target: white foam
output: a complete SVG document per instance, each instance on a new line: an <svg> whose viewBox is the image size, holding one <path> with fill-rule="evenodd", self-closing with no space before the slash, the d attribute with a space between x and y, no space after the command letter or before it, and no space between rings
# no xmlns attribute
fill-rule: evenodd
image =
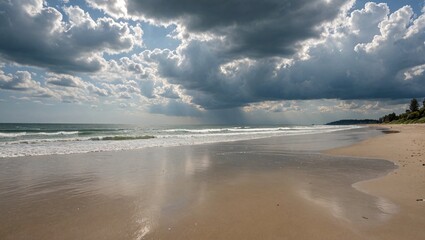
<svg viewBox="0 0 425 240"><path fill-rule="evenodd" d="M50 136L67 135L75 135L79 133L78 131L61 131L57 132L44 132L30 133L26 134L29 135L33 135L38 136L36 135L46 136Z"/></svg>
<svg viewBox="0 0 425 240"><path fill-rule="evenodd" d="M12 138L26 135L26 132L9 133L0 132L0 138Z"/></svg>
<svg viewBox="0 0 425 240"><path fill-rule="evenodd" d="M269 128L244 128L233 131L221 131L211 132L210 129L200 129L196 132L192 132L179 134L168 134L171 133L176 133L176 129L164 131L151 139L143 139L112 141L91 141L87 138L42 139L36 140L11 143L12 142L0 144L0 157L34 156L39 155L66 154L111 151L138 149L149 147L159 147L200 144L222 142L245 140L281 136L315 134L360 128L357 126L309 126L307 127ZM244 131L248 129L253 131Z"/></svg>
<svg viewBox="0 0 425 240"><path fill-rule="evenodd" d="M69 135L75 135L79 133L78 131L60 131L58 132L15 132L11 133L5 132L0 132L0 138L14 138L26 136L30 137L31 136L59 136L64 135L62 136Z"/></svg>

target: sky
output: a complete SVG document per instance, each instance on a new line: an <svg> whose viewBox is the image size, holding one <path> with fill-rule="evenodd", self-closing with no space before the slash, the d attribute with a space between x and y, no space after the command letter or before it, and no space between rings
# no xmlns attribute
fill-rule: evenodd
<svg viewBox="0 0 425 240"><path fill-rule="evenodd" d="M378 2L342 0L130 0L0 0L0 122L125 123L148 125L187 124L320 124L340 119L355 118L376 118L392 112L403 113L411 98L418 98L421 103L425 95L425 2L421 0L386 0Z"/></svg>

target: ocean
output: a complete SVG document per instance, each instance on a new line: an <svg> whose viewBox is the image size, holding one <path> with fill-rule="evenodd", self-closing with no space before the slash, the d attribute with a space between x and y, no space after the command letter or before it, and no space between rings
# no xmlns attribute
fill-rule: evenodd
<svg viewBox="0 0 425 240"><path fill-rule="evenodd" d="M150 147L161 147L185 145L191 145L220 142L256 139L271 137L316 134L360 128L359 126L336 126L318 125L298 126L292 125L270 126L208 126L204 125L186 126L148 127L133 125L93 124L29 124L1 123L0 128L0 158L11 157L80 153L138 149Z"/></svg>

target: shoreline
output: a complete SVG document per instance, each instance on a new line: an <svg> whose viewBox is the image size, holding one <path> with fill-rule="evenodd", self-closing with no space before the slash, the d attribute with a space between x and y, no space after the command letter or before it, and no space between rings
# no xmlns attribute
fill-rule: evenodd
<svg viewBox="0 0 425 240"><path fill-rule="evenodd" d="M0 239L27 239L29 235L34 239L153 239L283 239L364 239L365 234L357 229L371 228L389 220L392 216L385 213L394 207L390 203L352 188L352 184L362 179L368 179L380 176L393 169L393 165L390 161L324 156L319 151L338 146L346 146L382 133L365 128L331 133L270 138L236 142L174 147L152 148L130 151L92 153L12 158L0 160L0 212L4 212L0 220Z"/></svg>
<svg viewBox="0 0 425 240"><path fill-rule="evenodd" d="M368 125L373 128L381 127L388 128L388 134L386 134L368 139L350 146L323 151L325 155L358 157L372 159L384 159L392 162L399 167L383 177L358 182L352 185L354 188L360 191L371 195L385 198L393 202L399 206L399 211L384 225L365 230L365 235L380 239L424 239L425 235L425 202L422 201L425 197L425 125L421 124L415 124L413 125Z"/></svg>

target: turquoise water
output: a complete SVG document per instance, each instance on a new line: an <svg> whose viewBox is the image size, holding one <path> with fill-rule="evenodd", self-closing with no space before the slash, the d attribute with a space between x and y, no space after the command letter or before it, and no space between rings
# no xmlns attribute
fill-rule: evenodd
<svg viewBox="0 0 425 240"><path fill-rule="evenodd" d="M0 125L0 157L10 157L40 155L63 154L137 149L149 147L157 147L187 145L244 140L290 135L318 134L323 133L358 128L358 126L326 126L322 125L300 126L289 125L273 126L204 126L200 125L194 126L145 127L134 125L90 124L28 124L4 123Z"/></svg>

